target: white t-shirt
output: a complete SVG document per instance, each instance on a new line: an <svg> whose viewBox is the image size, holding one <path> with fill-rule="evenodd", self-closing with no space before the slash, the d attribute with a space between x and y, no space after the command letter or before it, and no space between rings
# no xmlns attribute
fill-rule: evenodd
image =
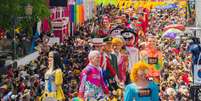
<svg viewBox="0 0 201 101"><path fill-rule="evenodd" d="M132 69L133 65L134 64L138 62L139 60L139 50L137 48L133 47L126 47L126 49L129 55L128 58L129 56L129 61L128 70L130 71Z"/></svg>

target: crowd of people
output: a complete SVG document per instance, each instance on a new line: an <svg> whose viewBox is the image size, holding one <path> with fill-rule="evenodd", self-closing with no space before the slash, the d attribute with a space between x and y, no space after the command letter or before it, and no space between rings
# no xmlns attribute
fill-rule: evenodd
<svg viewBox="0 0 201 101"><path fill-rule="evenodd" d="M154 95L143 100L151 99L154 101L162 100L179 101L188 101L190 98L189 88L192 81L191 66L191 55L187 50L188 44L186 39L181 38L179 44L173 39L163 39L161 36L164 27L171 24L181 24L185 25L185 16L180 16L180 11L182 14L184 9L178 8L163 10L154 9L151 11L144 9L143 12L136 13L137 10L133 8L127 12L121 12L112 6L108 6L101 10L95 18L79 26L73 36L66 38L62 44L56 44L49 46L47 41L48 37L47 35L43 35L37 43L36 49L40 52L40 56L29 64L24 66L20 66L16 68L9 67L5 75L2 75L0 79L1 85L1 91L0 96L3 101L30 101L35 100L39 101L49 97L53 97L60 101L66 100L69 101L77 97L84 100L101 99L119 101L123 100L127 101L131 101L134 96L137 100L150 95L149 91L151 90ZM58 82L55 84L56 88L48 86L49 79L53 74L47 76L47 71L55 72L59 67L63 73L57 73L60 75L53 77L54 79L59 78ZM52 62L59 65L50 70L50 60L51 56L50 53L54 53L53 57L58 55L60 58L52 58L59 63ZM144 92L149 92L141 95L136 95L135 89L139 89L138 87L146 88L148 84L150 89L145 89ZM148 60L146 59L150 54L150 57L158 58L157 63L147 64ZM49 92L57 92L58 87L59 84L61 86L60 95L59 97L50 94ZM122 29L114 31L113 28L122 28ZM100 65L100 70L92 67L97 67ZM134 87L132 84L133 82L137 84ZM93 72L94 74L97 78L93 78ZM91 71L91 75L87 73Z"/></svg>

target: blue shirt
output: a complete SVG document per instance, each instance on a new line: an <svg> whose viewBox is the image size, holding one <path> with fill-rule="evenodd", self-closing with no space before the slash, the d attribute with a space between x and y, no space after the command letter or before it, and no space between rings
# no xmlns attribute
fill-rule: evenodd
<svg viewBox="0 0 201 101"><path fill-rule="evenodd" d="M199 65L201 62L201 60L198 60L199 58L199 55L201 51L201 47L197 44L192 44L188 46L188 51L192 53L192 60L193 64L197 64L198 62L199 61Z"/></svg>
<svg viewBox="0 0 201 101"><path fill-rule="evenodd" d="M124 101L159 101L159 94L158 96L159 92L159 88L157 84L152 81L150 81L147 87L142 89L140 89L133 83L126 86L124 94ZM144 96L143 93L143 92L145 92ZM147 93L148 91L148 95Z"/></svg>

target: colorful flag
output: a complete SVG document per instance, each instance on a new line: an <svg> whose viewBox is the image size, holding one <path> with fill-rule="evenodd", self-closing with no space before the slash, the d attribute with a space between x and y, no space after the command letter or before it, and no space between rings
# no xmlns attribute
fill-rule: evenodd
<svg viewBox="0 0 201 101"><path fill-rule="evenodd" d="M74 10L75 6L76 5L73 4L69 5L69 20L71 23L75 21L74 19L75 17L74 18L75 15Z"/></svg>

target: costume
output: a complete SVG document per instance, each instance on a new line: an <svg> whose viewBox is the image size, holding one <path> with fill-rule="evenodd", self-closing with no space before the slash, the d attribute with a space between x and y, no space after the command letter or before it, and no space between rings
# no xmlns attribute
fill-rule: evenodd
<svg viewBox="0 0 201 101"><path fill-rule="evenodd" d="M43 94L46 94L42 96L44 97L52 97L58 100L62 100L66 98L65 97L62 89L63 78L63 74L61 70L62 69L58 69L54 70L55 71L49 69L45 74L45 93ZM46 95L47 93L47 96Z"/></svg>
<svg viewBox="0 0 201 101"><path fill-rule="evenodd" d="M55 72L55 79L56 89L57 87L56 92L56 98L57 100L61 100L65 99L65 97L62 89L63 79L63 74L61 69L56 69Z"/></svg>
<svg viewBox="0 0 201 101"><path fill-rule="evenodd" d="M110 64L111 60L111 57L107 55L108 54L104 52L101 54L101 58L100 65L103 69L103 70L107 70L108 71L110 76L113 77L116 75L115 71L111 63Z"/></svg>
<svg viewBox="0 0 201 101"><path fill-rule="evenodd" d="M103 52L101 55L100 66L102 67L103 73L103 77L106 84L109 84L109 79L113 79L115 76L116 75L115 70L111 63L111 59L110 55L109 57L107 53ZM112 85L107 85L110 86Z"/></svg>
<svg viewBox="0 0 201 101"><path fill-rule="evenodd" d="M126 90L125 88L124 101L159 101L159 95L158 97L159 90L158 85L155 83L151 81L149 81L149 83L147 87L145 88L140 88L136 85L134 83L127 85Z"/></svg>
<svg viewBox="0 0 201 101"><path fill-rule="evenodd" d="M125 55L121 55L121 56L118 62L118 69L119 73L118 71L118 77L120 81L121 82L125 83L126 79L127 63L127 59L128 60L126 56Z"/></svg>
<svg viewBox="0 0 201 101"><path fill-rule="evenodd" d="M118 76L119 71L118 70L118 65L121 55L119 52L113 52L109 55L111 55L111 62Z"/></svg>
<svg viewBox="0 0 201 101"><path fill-rule="evenodd" d="M137 35L134 31L130 30L126 30L121 33L121 34L126 41L127 44L126 47L125 47L128 54L129 61L128 70L130 71L133 65L134 64L138 62L139 60L139 50L138 49L134 47L134 43L138 44L136 43L138 43L137 36Z"/></svg>
<svg viewBox="0 0 201 101"><path fill-rule="evenodd" d="M131 69L133 65L134 64L138 62L139 60L139 50L133 46L126 45L128 46L126 46L126 50L128 53L129 58L128 56L129 60L128 70L132 70Z"/></svg>
<svg viewBox="0 0 201 101"><path fill-rule="evenodd" d="M151 77L153 77L156 82L159 82L160 70L162 69L163 65L163 60L161 52L154 48L149 47L149 48L146 49L140 52L140 59L142 60L149 65L149 72L148 76Z"/></svg>
<svg viewBox="0 0 201 101"><path fill-rule="evenodd" d="M101 72L101 68L93 66L94 65L91 64L87 65L85 69L82 72L80 76L81 83L80 81L79 95L85 99L85 101L87 101L91 99L98 99L102 97L104 97L104 93L107 94L109 93L109 91L103 80L103 77Z"/></svg>
<svg viewBox="0 0 201 101"><path fill-rule="evenodd" d="M56 86L54 81L55 79L53 70L49 69L45 74L45 93L44 97L47 93L47 97L52 97L56 98Z"/></svg>

